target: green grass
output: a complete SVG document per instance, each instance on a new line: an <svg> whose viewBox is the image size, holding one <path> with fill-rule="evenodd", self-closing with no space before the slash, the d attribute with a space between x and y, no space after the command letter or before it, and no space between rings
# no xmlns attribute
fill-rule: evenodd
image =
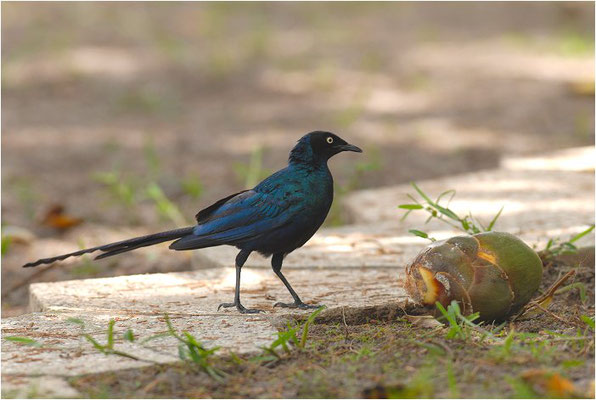
<svg viewBox="0 0 596 400"><path fill-rule="evenodd" d="M115 348L114 332L115 320L110 319L106 332L106 343L102 344L96 339L88 333L85 332L85 322L79 318L67 318L68 323L79 325L81 329L80 335L98 351L104 354L118 356L138 361L143 361L143 359L122 351Z"/></svg>
<svg viewBox="0 0 596 400"><path fill-rule="evenodd" d="M553 50L560 55L569 56L579 56L594 55L594 38L593 34L583 34L575 30L567 29L566 30L562 30L553 44Z"/></svg>
<svg viewBox="0 0 596 400"><path fill-rule="evenodd" d="M592 333L595 329L595 318L584 315L583 314L580 318L592 331Z"/></svg>
<svg viewBox="0 0 596 400"><path fill-rule="evenodd" d="M459 389L457 381L457 377L455 373L455 370L453 366L453 362L449 362L447 365L447 381L449 390L449 394L451 398L459 398Z"/></svg>
<svg viewBox="0 0 596 400"><path fill-rule="evenodd" d="M281 359L280 350L283 350L286 355L290 355L292 346L300 350L304 350L307 344L309 328L317 316L325 307L320 307L312 313L309 316L306 321L300 324L293 325L288 321L286 329L278 331L276 335L278 337L268 346L261 347L264 353L272 356L276 359ZM300 331L300 339L298 336Z"/></svg>
<svg viewBox="0 0 596 400"><path fill-rule="evenodd" d="M143 148L143 156L148 173L142 176L126 176L119 165L115 165L111 171L97 173L93 175L93 179L104 185L113 202L124 208L126 217L133 222L138 221L138 205L144 202L151 203L160 220L171 222L175 225L180 226L187 224L187 221L177 205L168 197L159 182L166 179L173 181L165 173L153 137L147 136ZM180 190L196 200L203 195L203 186L199 178L195 176L190 176L180 180L173 180L178 186Z"/></svg>
<svg viewBox="0 0 596 400"><path fill-rule="evenodd" d="M233 167L237 180L247 189L253 188L255 186L262 180L269 176L273 172L269 169L263 167L263 159L266 148L259 146L253 149L248 163L235 163Z"/></svg>
<svg viewBox="0 0 596 400"><path fill-rule="evenodd" d="M178 340L179 344L178 349L178 355L181 360L186 361L190 361L199 367L215 380L222 381L226 377L225 373L212 365L212 358L219 348L220 347L206 348L197 338L186 331L179 333L175 330L167 314L166 313L165 319L168 329L168 333L173 337Z"/></svg>
<svg viewBox="0 0 596 400"><path fill-rule="evenodd" d="M540 398L541 396L537 393L526 383L522 379L515 377L507 376L505 379L508 384L509 384L513 391L513 398Z"/></svg>
<svg viewBox="0 0 596 400"><path fill-rule="evenodd" d="M198 176L194 175L190 175L186 177L181 181L181 186L184 193L189 196L194 200L198 200L203 195L205 190L203 184L201 180Z"/></svg>
<svg viewBox="0 0 596 400"><path fill-rule="evenodd" d="M445 335L446 339L459 338L465 340L470 339L472 330L477 330L481 329L478 325L473 322L479 319L479 313L475 313L465 316L462 313L457 301L453 300L446 310L438 301L436 304L437 309L441 312L442 316L438 318L439 321L448 323L449 329ZM485 331L487 334L492 336L490 333Z"/></svg>
<svg viewBox="0 0 596 400"><path fill-rule="evenodd" d="M122 336L123 340L129 342L137 342L141 346L146 347L145 344L158 338L165 337L173 337L179 342L178 349L178 356L181 360L197 366L204 371L215 380L220 381L225 377L225 373L214 366L212 360L219 347L207 348L194 336L187 331L177 332L173 326L168 315L164 315L167 331L141 340L139 340L131 329L127 329ZM110 319L105 333L107 341L103 344L88 333L85 332L85 322L78 318L68 318L66 322L77 325L81 328L81 337L91 344L94 349L104 354L118 356L139 361L144 361L152 363L152 361L143 359L130 353L125 352L116 348L115 334L114 333L115 320ZM38 345L32 339L14 337L13 341L17 341L29 345Z"/></svg>
<svg viewBox="0 0 596 400"><path fill-rule="evenodd" d="M10 235L6 235L2 234L1 239L1 249L0 253L2 256L7 255L9 251L11 246L12 238Z"/></svg>
<svg viewBox="0 0 596 400"><path fill-rule="evenodd" d="M145 162L146 166L148 170L150 180L154 180L159 178L161 171L162 164L155 143L155 138L151 135L146 135L144 139L143 150L143 158Z"/></svg>
<svg viewBox="0 0 596 400"><path fill-rule="evenodd" d="M5 340L16 343L18 343L29 346L38 347L42 347L43 345L39 342L33 339L25 337L17 336L3 336L2 339Z"/></svg>
<svg viewBox="0 0 596 400"><path fill-rule="evenodd" d="M145 189L146 196L153 202L157 212L163 220L170 221L177 226L183 226L188 224L185 218L178 207L167 197L159 185L155 182L150 182Z"/></svg>
<svg viewBox="0 0 596 400"><path fill-rule="evenodd" d="M429 216L426 222L436 219L456 229L472 235L478 233L491 231L495 225L504 208L502 206L499 210L488 224L484 224L470 213L463 217L459 215L448 206L456 194L455 190L451 189L443 192L434 200L413 182L410 183L420 197L419 199L410 194L406 195L412 200L412 203L404 204L397 206L407 212L402 216L402 220L406 219L409 214L414 211L421 211L426 212ZM412 228L409 232L417 236L433 241L437 240L423 231ZM447 204L441 204L442 201Z"/></svg>
<svg viewBox="0 0 596 400"><path fill-rule="evenodd" d="M107 189L113 199L126 208L129 209L136 205L137 201L136 194L137 191L136 186L133 181L123 175L117 168L108 172L101 172L93 174L92 178L99 183L103 184Z"/></svg>
<svg viewBox="0 0 596 400"><path fill-rule="evenodd" d="M587 288L584 282L575 282L573 283L562 287L554 293L558 295L577 289L579 294L580 300L582 303L586 303L588 299L587 296Z"/></svg>
<svg viewBox="0 0 596 400"><path fill-rule="evenodd" d="M193 370L194 363L187 354L184 365L153 366L143 370L134 370L77 378L71 381L79 390L90 395L108 385L111 396L132 397L159 376L167 376L169 384L157 387L151 391L151 397L165 395L172 397L273 397L358 398L379 395L390 398L419 397L516 397L535 389L522 377L529 368L554 369L567 376L587 377L586 361L592 362L593 347L571 348L567 345L578 342L577 337L524 332L533 322L516 323L519 332L506 327L501 331L491 330L493 337L487 339L483 332L460 320L456 323L464 330L469 328L465 340L458 336L448 339L445 335L451 330L451 326L429 329L414 326L402 317L388 321L370 321L365 324L353 324L315 319L311 316L307 321L290 325L279 332L283 340L271 345L278 357L265 350L260 356L231 354L228 358L210 354L206 356L209 365L225 372L224 381L206 378L210 374L203 369ZM180 345L186 349L188 338L176 332L181 339ZM588 342L593 341L593 334L589 334ZM305 331L308 339L301 341Z"/></svg>
<svg viewBox="0 0 596 400"><path fill-rule="evenodd" d="M569 254L573 254L577 253L578 248L575 244L578 240L592 232L595 227L594 223L585 230L574 235L567 240L563 241L559 238L551 238L547 243L544 249L540 251L541 257L546 264L551 261L556 257L562 255Z"/></svg>
<svg viewBox="0 0 596 400"><path fill-rule="evenodd" d="M575 29L562 29L557 32L553 32L549 37L539 37L520 32L509 32L503 36L504 42L520 49L531 50L538 52L550 53L556 55L566 57L582 57L594 54L594 39L593 34L579 32Z"/></svg>

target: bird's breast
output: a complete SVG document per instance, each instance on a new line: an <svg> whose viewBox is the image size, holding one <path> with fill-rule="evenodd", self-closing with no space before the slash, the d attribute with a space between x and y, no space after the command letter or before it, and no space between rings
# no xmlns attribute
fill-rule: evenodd
<svg viewBox="0 0 596 400"><path fill-rule="evenodd" d="M301 205L301 210L300 214L293 223L296 226L302 228L304 232L308 232L312 235L314 232L310 233L312 229L316 230L322 224L326 217L333 201L333 181L327 176L322 174L322 176L309 176L303 179L300 186L301 195L299 201Z"/></svg>
<svg viewBox="0 0 596 400"><path fill-rule="evenodd" d="M260 237L255 241L248 244L251 248L264 254L288 253L300 247L310 239L323 223L328 213L333 200L333 180L328 170L321 169L305 171L288 168L281 174L277 175L275 180L266 181L258 190L264 190L276 199L279 204L283 204L284 211L293 215L287 224Z"/></svg>
<svg viewBox="0 0 596 400"><path fill-rule="evenodd" d="M320 173L314 173L298 178L299 181L296 186L301 193L301 199L307 207L313 211L318 212L329 208L333 200L333 181L330 174L323 171Z"/></svg>

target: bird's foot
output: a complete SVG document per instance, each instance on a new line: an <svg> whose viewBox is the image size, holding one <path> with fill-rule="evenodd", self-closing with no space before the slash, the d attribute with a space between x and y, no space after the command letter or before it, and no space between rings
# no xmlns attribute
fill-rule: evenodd
<svg viewBox="0 0 596 400"><path fill-rule="evenodd" d="M298 302L290 303L286 303L278 302L274 304L274 307L290 308L309 309L317 309L321 307L324 307L324 305L312 305L304 303L301 301L296 301Z"/></svg>
<svg viewBox="0 0 596 400"><path fill-rule="evenodd" d="M218 312L222 307L225 308L236 307L239 312L243 314L247 314L260 313L265 311L258 309L248 309L244 307L241 303L221 303L218 307Z"/></svg>

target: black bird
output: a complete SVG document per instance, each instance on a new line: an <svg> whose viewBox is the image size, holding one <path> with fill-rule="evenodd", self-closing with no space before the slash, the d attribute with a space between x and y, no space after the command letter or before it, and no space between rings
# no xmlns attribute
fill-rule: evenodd
<svg viewBox="0 0 596 400"><path fill-rule="evenodd" d="M240 281L241 269L252 251L256 251L267 257L272 256L271 264L274 271L293 297L294 303L277 303L273 306L308 309L317 307L302 302L281 271L283 260L286 255L305 244L321 226L327 215L333 200L333 179L327 164L329 158L343 151L363 152L359 147L353 146L331 132L316 131L303 136L290 152L288 166L268 177L252 189L239 192L224 198L196 214L197 225L130 239L78 251L25 264L24 267L32 267L42 264L48 264L71 257L98 251L104 252L95 259L107 257L163 242L175 240L168 248L176 250L191 250L221 245L232 245L240 249L235 261L236 269L236 281L234 302L220 304L219 308L236 307L240 313L256 313L262 310L244 308L240 301Z"/></svg>

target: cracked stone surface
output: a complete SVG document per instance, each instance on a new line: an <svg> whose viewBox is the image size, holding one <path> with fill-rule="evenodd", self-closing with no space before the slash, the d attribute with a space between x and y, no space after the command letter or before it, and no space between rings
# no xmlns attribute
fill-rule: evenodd
<svg viewBox="0 0 596 400"><path fill-rule="evenodd" d="M165 363L177 361L177 341L171 337L163 337L141 344L141 340L167 331L163 314L168 313L174 327L179 331L186 330L203 342L207 347L221 346L223 353L233 351L238 354L254 353L273 340L280 317L296 314L307 314L312 311L272 308L276 300L289 302L291 298L278 278L269 270L244 268L242 278L242 300L245 306L264 309L265 313L253 315L241 315L234 309L216 310L219 304L233 299L235 272L233 268L219 268L180 273L137 275L109 278L33 284L30 288L30 305L32 313L2 320L2 376L13 390L25 390L20 386L33 384L29 377L48 377L54 380L62 377L144 366L152 362ZM306 302L326 304L330 311L339 307L364 307L405 301L406 296L398 281L398 269L356 269L321 268L314 270L288 270L286 276ZM83 329L101 343L106 343L107 324L111 318L115 320L115 348L139 358L143 361L99 353L80 334ZM24 336L38 341L43 347L33 347L5 340L6 336ZM124 340L123 335L130 328L138 339L132 343ZM67 320L74 317L85 322L84 328ZM40 385L42 389L48 385L42 378ZM71 397L66 391L59 397Z"/></svg>
<svg viewBox="0 0 596 400"><path fill-rule="evenodd" d="M39 283L31 285L30 305L33 312L72 313L82 315L89 311L115 316L125 319L163 316L166 312L173 317L188 318L190 322L199 325L207 325L222 318L240 323L267 320L266 316L287 314L290 310L272 307L276 301L290 301L291 297L281 282L271 271L244 267L242 271L242 284L241 299L244 305L263 309L267 312L251 318L228 309L217 312L219 303L232 301L234 293L235 270L231 268L209 269L178 273L135 275L110 278L78 280L50 283ZM406 296L397 281L402 268L388 269L330 269L323 268L314 270L298 269L285 271L285 275L306 303L324 304L330 308L345 306L357 307L374 305L402 298ZM204 319L214 319L206 323ZM225 336L225 330L219 333Z"/></svg>

